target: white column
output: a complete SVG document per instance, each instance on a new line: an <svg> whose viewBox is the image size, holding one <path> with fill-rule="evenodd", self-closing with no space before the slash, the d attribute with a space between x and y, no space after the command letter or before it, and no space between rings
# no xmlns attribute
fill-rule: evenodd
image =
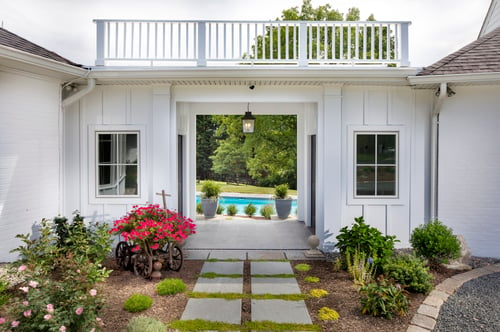
<svg viewBox="0 0 500 332"><path fill-rule="evenodd" d="M167 206L170 208L175 207L176 201L177 185L175 180L176 174L177 159L176 154L176 126L175 115L171 110L171 102L170 85L162 85L153 87L153 100L152 131L146 130L148 142L147 147L150 158L149 163L151 172L148 178L151 190L149 194L149 202L153 202L162 205L162 197L154 194L163 190L172 196L167 198Z"/></svg>
<svg viewBox="0 0 500 332"><path fill-rule="evenodd" d="M342 190L341 186L342 168L342 148L341 144L343 132L342 127L342 90L340 85L324 85L323 106L318 109L318 127L317 148L318 166L317 175L317 211L316 234L321 240L321 246L329 250L328 246L324 247L325 243L336 242L335 238L341 225L341 206ZM328 234L333 234L329 237L328 238Z"/></svg>

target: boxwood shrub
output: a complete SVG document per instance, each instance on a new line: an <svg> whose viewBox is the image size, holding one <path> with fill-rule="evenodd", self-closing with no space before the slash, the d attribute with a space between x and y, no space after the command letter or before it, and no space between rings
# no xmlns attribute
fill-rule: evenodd
<svg viewBox="0 0 500 332"><path fill-rule="evenodd" d="M433 277L429 270L425 265L424 261L421 259L412 255L405 254L403 255L398 255L389 259L383 266L384 275L393 279L397 282L402 285L410 292L427 294L433 288L432 281Z"/></svg>

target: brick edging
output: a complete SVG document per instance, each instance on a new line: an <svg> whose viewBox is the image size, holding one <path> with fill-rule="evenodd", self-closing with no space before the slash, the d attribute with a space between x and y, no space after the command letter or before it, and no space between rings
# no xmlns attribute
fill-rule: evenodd
<svg viewBox="0 0 500 332"><path fill-rule="evenodd" d="M445 280L436 286L429 294L420 306L412 319L407 331L408 332L428 332L434 329L441 307L452 294L466 282L489 274L500 272L500 264L495 264L465 272L460 274L455 275Z"/></svg>

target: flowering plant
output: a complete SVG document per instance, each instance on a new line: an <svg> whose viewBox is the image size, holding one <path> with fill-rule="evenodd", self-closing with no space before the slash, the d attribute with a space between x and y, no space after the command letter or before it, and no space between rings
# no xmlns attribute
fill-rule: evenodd
<svg viewBox="0 0 500 332"><path fill-rule="evenodd" d="M151 204L143 207L133 205L133 209L124 217L115 221L114 228L111 229L110 234L121 234L125 241L131 241L136 245L130 250L135 251L143 250L149 253L153 250L158 250L170 242L176 242L181 243L191 234L195 233L195 225L192 220L183 216L176 212L167 209L163 209L156 205Z"/></svg>

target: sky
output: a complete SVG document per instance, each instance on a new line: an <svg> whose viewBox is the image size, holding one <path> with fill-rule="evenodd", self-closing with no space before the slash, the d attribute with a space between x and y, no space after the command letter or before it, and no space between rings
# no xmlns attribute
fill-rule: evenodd
<svg viewBox="0 0 500 332"><path fill-rule="evenodd" d="M92 20L96 19L147 19L170 20L274 20L281 16L282 10L302 5L302 0L0 0L0 24L6 29L75 62L85 65L93 65L95 60L96 27ZM329 3L331 7L345 14L352 6L360 9L362 21L372 13L378 21L411 21L409 32L409 54L411 66L418 67L428 66L469 43L477 38L491 1L492 0L325 0L312 0L313 7Z"/></svg>

